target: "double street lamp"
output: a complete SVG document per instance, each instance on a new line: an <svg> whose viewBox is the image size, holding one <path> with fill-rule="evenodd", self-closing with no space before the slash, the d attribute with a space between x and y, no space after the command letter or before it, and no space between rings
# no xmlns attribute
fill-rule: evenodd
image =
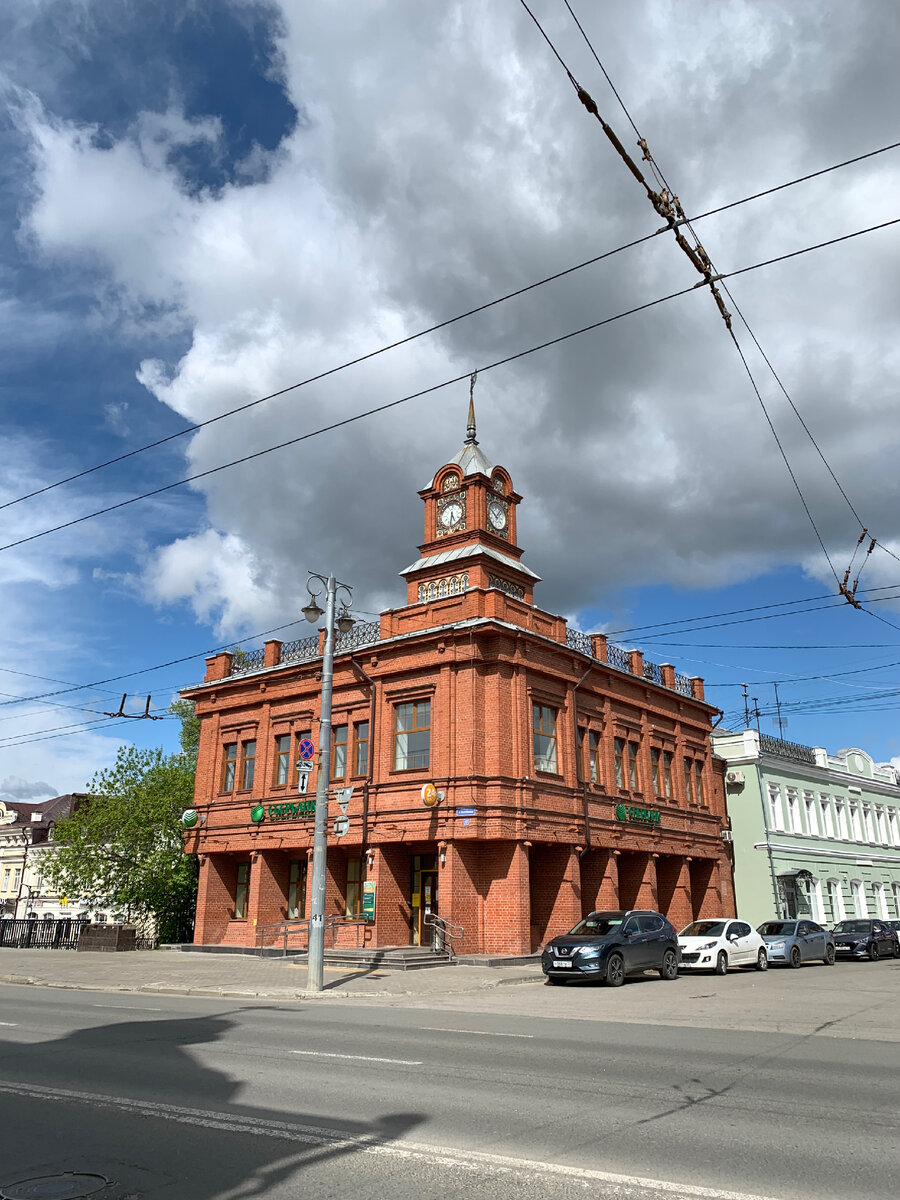
<svg viewBox="0 0 900 1200"><path fill-rule="evenodd" d="M327 803L330 780L332 689L335 628L342 633L350 632L355 622L347 606L352 600L352 587L337 581L333 575L326 577L311 572L307 584L311 602L301 610L310 623L317 624L324 614L317 602L319 594L309 584L314 579L325 586L325 635L323 657L319 739L319 767L316 787L313 858L308 945L308 990L318 992L323 989ZM346 594L340 613L336 616L338 591Z"/></svg>

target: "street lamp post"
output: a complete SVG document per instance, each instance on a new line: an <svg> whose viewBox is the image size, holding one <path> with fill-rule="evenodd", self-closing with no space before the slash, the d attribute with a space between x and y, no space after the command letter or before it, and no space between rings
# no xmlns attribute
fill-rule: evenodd
<svg viewBox="0 0 900 1200"><path fill-rule="evenodd" d="M325 587L326 602L319 732L319 767L317 777L314 824L314 838L308 945L308 990L320 992L323 988L327 800L330 778L332 692L335 624L343 632L348 632L354 623L345 603L336 623L335 614L338 589L346 593L349 602L352 598L351 587L337 581L333 575L325 577L311 572L309 579L321 582ZM314 592L307 582L311 602L302 610L307 620L316 624L324 614L317 603L318 593Z"/></svg>

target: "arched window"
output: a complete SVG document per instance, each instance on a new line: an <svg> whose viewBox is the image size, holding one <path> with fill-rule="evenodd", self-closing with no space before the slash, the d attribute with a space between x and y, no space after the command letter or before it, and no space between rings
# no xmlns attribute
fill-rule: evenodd
<svg viewBox="0 0 900 1200"><path fill-rule="evenodd" d="M884 884L880 882L873 883L873 891L875 902L875 908L877 916L884 920L888 920L888 911Z"/></svg>
<svg viewBox="0 0 900 1200"><path fill-rule="evenodd" d="M864 885L858 880L852 880L850 885L851 893L855 917L867 918L869 914Z"/></svg>
<svg viewBox="0 0 900 1200"><path fill-rule="evenodd" d="M835 879L829 879L826 883L826 889L830 913L826 920L830 919L833 923L844 919L846 915L841 884L839 880Z"/></svg>

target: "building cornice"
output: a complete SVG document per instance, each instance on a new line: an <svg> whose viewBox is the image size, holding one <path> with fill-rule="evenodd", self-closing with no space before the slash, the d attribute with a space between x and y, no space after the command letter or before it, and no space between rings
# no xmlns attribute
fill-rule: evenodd
<svg viewBox="0 0 900 1200"><path fill-rule="evenodd" d="M754 849L775 851L810 858L830 858L840 861L850 861L857 865L868 865L876 862L892 864L900 867L900 851L892 854L857 852L833 849L829 846L798 846L770 841L755 842Z"/></svg>

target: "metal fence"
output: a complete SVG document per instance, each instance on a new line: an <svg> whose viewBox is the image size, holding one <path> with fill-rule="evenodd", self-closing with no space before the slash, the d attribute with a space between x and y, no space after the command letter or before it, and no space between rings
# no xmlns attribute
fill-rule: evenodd
<svg viewBox="0 0 900 1200"><path fill-rule="evenodd" d="M809 747L764 734L760 734L760 747L762 752L799 761L811 765L816 765L816 758L814 750Z"/></svg>
<svg viewBox="0 0 900 1200"><path fill-rule="evenodd" d="M20 919L3 918L0 922L0 948L35 948L76 949L81 928L91 922L72 918L65 918L56 920Z"/></svg>

